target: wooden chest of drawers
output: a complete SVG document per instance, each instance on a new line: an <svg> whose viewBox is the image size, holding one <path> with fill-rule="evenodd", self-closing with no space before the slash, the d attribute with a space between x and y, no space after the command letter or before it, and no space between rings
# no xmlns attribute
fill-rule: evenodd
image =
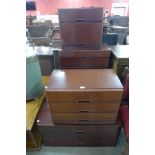
<svg viewBox="0 0 155 155"><path fill-rule="evenodd" d="M77 50L69 51L63 50L59 52L59 64L61 69L78 68L86 68L84 69L93 68L101 68L105 69L106 68L110 68L110 64L111 52L110 50L106 50L102 49L104 50Z"/></svg>
<svg viewBox="0 0 155 155"><path fill-rule="evenodd" d="M81 50L92 49L99 49L101 48L102 38L102 28L103 12L103 8L76 8L72 9L59 9L59 17L60 27L61 37L63 42L62 49L71 50L76 50L83 49Z"/></svg>
<svg viewBox="0 0 155 155"><path fill-rule="evenodd" d="M46 96L55 125L56 124L108 124L115 123L117 116L122 97L123 87L116 74L112 69L68 69L64 70L54 70L50 78L46 87Z"/></svg>
<svg viewBox="0 0 155 155"><path fill-rule="evenodd" d="M113 146L117 144L118 137L122 126L121 120L120 120L118 116L116 123L114 124L94 125L54 125L52 119L48 104L45 102L40 112L37 123L38 127L43 139L44 144L47 146Z"/></svg>

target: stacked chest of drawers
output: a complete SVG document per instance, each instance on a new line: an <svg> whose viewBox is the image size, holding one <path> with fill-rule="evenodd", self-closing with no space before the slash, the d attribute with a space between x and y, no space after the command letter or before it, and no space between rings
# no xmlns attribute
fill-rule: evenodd
<svg viewBox="0 0 155 155"><path fill-rule="evenodd" d="M67 50L76 50L99 49L101 48L102 38L102 28L103 12L103 8L75 8L73 9L59 9L59 16L60 30L63 46L62 44L62 49Z"/></svg>
<svg viewBox="0 0 155 155"><path fill-rule="evenodd" d="M110 68L111 50L110 50L106 47L102 45L102 32L103 8L78 8L74 9L59 9L59 14L60 30L62 41L62 50L58 52L56 59L59 65L59 67L57 68L65 69L82 68L80 69L97 68Z"/></svg>
<svg viewBox="0 0 155 155"><path fill-rule="evenodd" d="M64 51L59 52L59 67L62 69L72 69L81 68L86 69L91 68L89 69L101 68L105 69L110 67L110 65L111 51L107 48L108 49L94 50L82 50L78 51L76 50L72 51L68 51L62 50Z"/></svg>
<svg viewBox="0 0 155 155"><path fill-rule="evenodd" d="M46 145L69 146L111 146L116 145L117 139L121 125L117 118L118 118L118 112L122 96L123 88L117 76L113 70L109 69L68 69L66 70L54 70L50 78L46 88L46 96L49 107L49 113L52 117L53 124L51 124L49 120L47 124L43 122L45 121L40 121L39 127ZM46 125L49 123L50 125ZM50 126L50 128L46 129Z"/></svg>

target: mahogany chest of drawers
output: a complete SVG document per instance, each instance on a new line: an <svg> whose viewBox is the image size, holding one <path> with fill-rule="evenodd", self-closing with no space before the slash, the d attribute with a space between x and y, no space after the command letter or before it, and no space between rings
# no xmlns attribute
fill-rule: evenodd
<svg viewBox="0 0 155 155"><path fill-rule="evenodd" d="M99 49L101 48L102 38L102 30L103 12L103 8L74 8L69 9L59 9L59 17L60 29L61 37L63 42L62 49L69 50L77 50L82 49L80 50L95 49Z"/></svg>
<svg viewBox="0 0 155 155"><path fill-rule="evenodd" d="M110 124L115 123L117 118L118 112L122 97L123 87L115 72L111 69L66 69L62 70L54 70L51 75L49 79L48 83L46 87L46 96L49 106L53 120L54 124Z"/></svg>
<svg viewBox="0 0 155 155"><path fill-rule="evenodd" d="M114 123L116 124L93 125L66 125L68 124L62 125L54 125L53 122L49 108L49 107L46 101L45 101L39 115L37 122L38 127L40 132L43 139L43 142L45 146L113 146L117 144L117 142L121 127L122 127L122 123L119 117L118 117L116 122Z"/></svg>
<svg viewBox="0 0 155 155"><path fill-rule="evenodd" d="M77 50L71 51L67 51L63 50L59 52L59 65L61 69L72 69L77 68L82 69L82 68L86 69L90 68L90 69L100 68L107 69L105 68L110 68L110 65L111 51L107 50L89 50L85 51L83 50L75 51Z"/></svg>

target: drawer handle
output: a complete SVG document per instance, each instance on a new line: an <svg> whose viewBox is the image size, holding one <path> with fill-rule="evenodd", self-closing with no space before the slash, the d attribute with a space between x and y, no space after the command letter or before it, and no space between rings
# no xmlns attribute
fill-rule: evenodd
<svg viewBox="0 0 155 155"><path fill-rule="evenodd" d="M84 145L86 143L79 143L76 145Z"/></svg>
<svg viewBox="0 0 155 155"><path fill-rule="evenodd" d="M90 101L88 100L79 100L78 103L90 103Z"/></svg>
<svg viewBox="0 0 155 155"><path fill-rule="evenodd" d="M77 110L77 112L82 113L88 113L92 111L88 110Z"/></svg>
<svg viewBox="0 0 155 155"><path fill-rule="evenodd" d="M79 122L90 122L90 120L79 120Z"/></svg>
<svg viewBox="0 0 155 155"><path fill-rule="evenodd" d="M76 19L76 22L86 22L86 19L82 18L80 19Z"/></svg>
<svg viewBox="0 0 155 155"><path fill-rule="evenodd" d="M75 133L85 133L85 131L75 131Z"/></svg>
<svg viewBox="0 0 155 155"><path fill-rule="evenodd" d="M87 44L83 43L78 43L74 45L78 46L85 46Z"/></svg>

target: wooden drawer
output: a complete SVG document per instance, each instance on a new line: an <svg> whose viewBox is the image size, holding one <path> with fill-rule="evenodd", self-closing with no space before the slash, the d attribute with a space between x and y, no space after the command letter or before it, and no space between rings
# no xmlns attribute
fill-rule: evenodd
<svg viewBox="0 0 155 155"><path fill-rule="evenodd" d="M86 41L81 42L83 41L79 41L82 43L76 43L76 42L73 44L74 43L66 45L62 44L62 49L65 50L91 50L89 49L98 50L101 48L101 44L99 43L97 43L91 44Z"/></svg>
<svg viewBox="0 0 155 155"><path fill-rule="evenodd" d="M117 113L91 113L87 112L86 114L86 112L78 113L53 113L52 111L52 115L53 121L55 124L100 124L111 123L115 123L117 117Z"/></svg>
<svg viewBox="0 0 155 155"><path fill-rule="evenodd" d="M105 58L109 58L111 55L111 51L107 49L102 49L100 50L70 50L72 51L68 50L63 50L59 52L59 57L68 58L93 58L91 57L95 58L97 57L98 58L100 57Z"/></svg>
<svg viewBox="0 0 155 155"><path fill-rule="evenodd" d="M117 124L113 125L69 125L59 125L51 127L49 126L39 126L44 142L45 145L54 146L111 146L116 145L119 133L120 133L121 125L115 125Z"/></svg>
<svg viewBox="0 0 155 155"><path fill-rule="evenodd" d="M122 97L123 89L118 89L114 90L110 89L109 91L108 89L105 91L79 91L65 91L67 92L60 91L54 92L56 91L47 91L46 93L46 97L49 103L91 103L96 102L94 103L101 102L121 102Z"/></svg>
<svg viewBox="0 0 155 155"><path fill-rule="evenodd" d="M72 58L60 57L60 68L109 68L109 58L98 57L92 58L94 57L83 57L79 58L73 57Z"/></svg>
<svg viewBox="0 0 155 155"><path fill-rule="evenodd" d="M73 128L72 126L64 127L62 125L61 129L59 128L56 130L51 129L51 132L42 132L42 134L44 141L45 145L56 146L79 146L99 146L101 145L106 146L116 145L117 140L121 126L113 125L108 126L108 125L103 126L97 125L99 126L88 125L90 126L83 126L85 127L79 126Z"/></svg>
<svg viewBox="0 0 155 155"><path fill-rule="evenodd" d="M63 49L97 49L101 48L102 38L102 23L100 22L91 23L83 22L85 23L78 22L80 23L62 23L60 24L61 30L60 28L61 33L61 37L63 41Z"/></svg>
<svg viewBox="0 0 155 155"><path fill-rule="evenodd" d="M49 103L50 109L52 112L53 113L74 113L91 112L118 112L120 106L120 102L114 103L115 102L110 103L106 103L107 102L103 103Z"/></svg>
<svg viewBox="0 0 155 155"><path fill-rule="evenodd" d="M54 146L111 146L116 145L119 133L120 133L121 125L77 125L59 125L51 127L50 126L46 127L47 126L39 126L44 142L45 145Z"/></svg>
<svg viewBox="0 0 155 155"><path fill-rule="evenodd" d="M74 9L70 8L72 9L60 9L58 10L59 14L59 22L82 22L80 21L86 22L91 21L95 22L98 21L102 21L103 19L103 8L72 8Z"/></svg>

